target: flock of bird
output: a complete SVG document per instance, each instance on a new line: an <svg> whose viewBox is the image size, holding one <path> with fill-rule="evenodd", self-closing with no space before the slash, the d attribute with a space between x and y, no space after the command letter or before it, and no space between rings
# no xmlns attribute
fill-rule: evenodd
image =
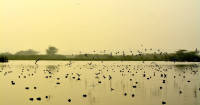
<svg viewBox="0 0 200 105"><path fill-rule="evenodd" d="M97 80L96 83L89 84L88 87L95 87L100 85L104 82L103 80L111 81L114 79L119 78L114 75L116 73L120 74L120 76L125 77L127 76L129 78L125 81L129 81L133 84L132 85L131 88L135 89L139 88L139 84L145 79L146 81L150 81L154 78L160 78L162 82L158 84L160 84L159 89L161 90L167 85L162 85L167 83L169 78L168 75L173 75L172 79L183 78L188 84L193 81L192 80L190 76L195 76L200 77L198 76L199 68L199 64L191 64L182 68L183 69L183 74L176 75L174 74L169 74L168 71L176 69L176 66L172 64L168 65L165 65L157 64L157 62L145 63L147 62L141 62L136 65L126 64L119 64L121 63L109 65L104 62L102 60L101 64L95 62L99 62L97 61L84 62L86 63L79 66L78 61L64 61L65 63L58 64L53 66L47 66L49 67L43 70L43 74L45 79L51 79L56 78L57 83L56 81L55 85L58 86L62 84L61 79L68 79L70 78L74 80L80 81L83 79L81 78L86 78L86 74L89 72L93 71L93 80ZM37 62L41 59L39 57L38 61L37 59L34 66L34 64L29 66L21 64L20 66L20 70L18 72L21 72L17 76L18 79L22 79L34 77L38 73L40 65L40 61L39 63ZM15 72L12 67L13 67L13 65L5 64L1 66L0 74L5 76L9 76L8 74ZM44 99L50 99L51 95L44 95L46 96L34 97L29 97L28 100L33 101L38 100L36 101L40 101ZM54 77L54 72L60 72L65 73L65 76L61 77ZM137 93L129 93L125 92L121 94L124 96L128 96L130 94L131 97L137 97ZM27 86L23 89L28 90L32 89L36 90L41 87L37 86L31 87ZM14 80L11 80L10 83L11 86L15 86L17 84L21 85ZM112 87L111 85L110 90L111 92L116 91L120 88ZM82 94L82 98L87 98L89 94L83 93ZM185 90L180 90L176 92L178 93L176 94L183 94ZM69 103L73 102L73 99L69 98L67 99L66 99ZM164 100L160 103L162 104L166 104L168 103ZM68 69L74 70L73 72L68 72L67 73ZM186 72L188 73L188 71L190 75L189 77L186 76ZM135 81L137 77L144 79L140 79L137 81ZM84 70L84 72L79 72L80 70ZM199 92L198 95L200 92L200 87L198 88ZM106 52L105 50L104 53ZM141 53L143 52L138 52ZM62 72L65 71L67 72Z"/></svg>
<svg viewBox="0 0 200 105"><path fill-rule="evenodd" d="M153 52L155 54L161 54L159 55L166 54L166 55L169 53L159 50L161 49L157 49L153 50L152 48L146 49L148 48L146 48L139 50L134 50L136 51L132 50L128 51L129 52L121 51L110 52L106 50L105 50L98 52L94 50L94 51L90 53L108 54L110 54L112 57L115 53L115 55L124 55L122 56L130 55L134 56L134 52L135 52L135 56L140 56L150 52L151 54ZM88 54L86 53L82 53L84 52L80 51L79 54L84 54L87 58L88 56ZM72 56L74 55L73 53ZM143 46L142 44L141 46Z"/></svg>

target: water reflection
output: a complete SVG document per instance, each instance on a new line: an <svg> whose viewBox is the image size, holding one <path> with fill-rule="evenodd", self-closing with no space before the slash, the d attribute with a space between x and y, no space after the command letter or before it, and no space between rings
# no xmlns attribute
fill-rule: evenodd
<svg viewBox="0 0 200 105"><path fill-rule="evenodd" d="M164 103L171 105L196 105L200 104L199 97L200 90L199 65L191 63L176 64L169 62L144 62L146 63L138 62L118 62L116 61L112 62L106 61L102 62L80 61L73 62L61 61L42 61L35 65L33 61L12 61L5 64L0 64L0 105L10 105L14 104L27 105L42 105L46 104L51 105L64 105L69 103L75 105L112 105L110 104L121 105L123 104L128 105L136 104L149 105L160 105Z"/></svg>
<svg viewBox="0 0 200 105"><path fill-rule="evenodd" d="M59 72L59 67L56 65L46 65L46 71L48 71L48 73L53 75L57 72Z"/></svg>

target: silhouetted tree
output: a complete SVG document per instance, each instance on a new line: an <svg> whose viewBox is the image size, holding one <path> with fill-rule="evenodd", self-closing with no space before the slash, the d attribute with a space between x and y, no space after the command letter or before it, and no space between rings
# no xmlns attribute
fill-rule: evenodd
<svg viewBox="0 0 200 105"><path fill-rule="evenodd" d="M200 61L200 59L199 54L198 56L199 51L191 51L183 50L180 50L176 51L176 53L170 56L170 60L177 61L196 61L194 62L199 61Z"/></svg>
<svg viewBox="0 0 200 105"><path fill-rule="evenodd" d="M26 50L28 51L20 51L14 54L17 55L36 55L40 52L35 51L31 49Z"/></svg>
<svg viewBox="0 0 200 105"><path fill-rule="evenodd" d="M57 48L53 46L49 46L48 50L47 48L46 50L46 54L49 55L55 55L58 51L58 49Z"/></svg>
<svg viewBox="0 0 200 105"><path fill-rule="evenodd" d="M1 57L0 58L0 62L8 62L8 58L5 56Z"/></svg>

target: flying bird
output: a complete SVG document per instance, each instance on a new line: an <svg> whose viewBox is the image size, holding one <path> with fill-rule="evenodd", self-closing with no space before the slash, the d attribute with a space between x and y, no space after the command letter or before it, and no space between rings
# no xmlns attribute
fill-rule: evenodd
<svg viewBox="0 0 200 105"><path fill-rule="evenodd" d="M40 59L42 58L40 58L36 60L35 65Z"/></svg>

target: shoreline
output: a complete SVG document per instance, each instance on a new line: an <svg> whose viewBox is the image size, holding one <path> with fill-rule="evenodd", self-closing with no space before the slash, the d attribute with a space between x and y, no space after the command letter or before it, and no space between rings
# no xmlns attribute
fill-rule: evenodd
<svg viewBox="0 0 200 105"><path fill-rule="evenodd" d="M157 61L162 62L174 62L174 61L170 61L156 60L94 60L86 59L88 60L76 59L42 59L39 61L134 61L132 62L137 61L141 61L142 63L142 61L146 62L144 61L149 62ZM7 62L12 61L24 61L22 60L26 61L30 61L34 60L34 61L37 59L11 59ZM200 61L195 61L197 62L191 61L175 61L177 62L188 62L193 63L191 62L198 63L199 62L200 64ZM6 62L0 62L1 63L8 63Z"/></svg>

